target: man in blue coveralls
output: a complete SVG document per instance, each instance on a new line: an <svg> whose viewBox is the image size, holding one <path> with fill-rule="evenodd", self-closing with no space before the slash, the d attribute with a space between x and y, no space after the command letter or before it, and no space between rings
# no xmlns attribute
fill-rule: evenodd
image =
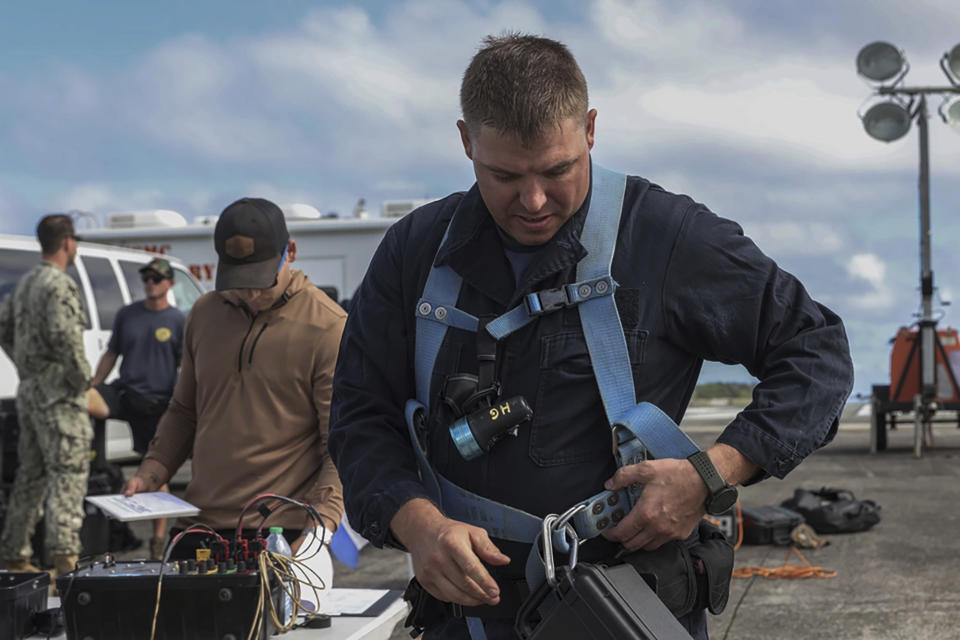
<svg viewBox="0 0 960 640"><path fill-rule="evenodd" d="M810 298L801 283L758 249L736 223L723 219L687 196L675 195L639 177L628 175L611 272L618 285L615 300L629 355L637 402L652 402L679 424L694 389L703 360L741 363L759 380L751 403L728 425L705 454L712 476L686 459L662 458L617 468L611 452L611 435L575 305L541 316L489 348L482 333L449 327L432 370L424 443L432 468L458 487L540 517L560 512L600 491L641 483L644 488L628 515L580 548L580 559L609 562L624 555L637 567L697 534L698 524L717 494L714 476L722 488L785 475L810 453L832 439L852 383L852 367L843 325L836 315ZM485 529L446 516L424 486L404 420L404 401L416 397L414 361L418 301L432 267L449 266L463 281L455 307L482 320L496 317L521 304L527 294L557 289L576 280L576 265L588 253L580 239L589 208L597 111L589 109L586 82L574 58L561 43L533 36L488 37L464 74L460 95L463 118L457 123L463 148L477 175L474 186L416 210L388 230L352 303L336 368L329 446L342 479L349 521L374 544L407 548L418 582L442 607L426 624L425 639L478 637L465 619L479 618L487 638L514 638L513 620L527 590L523 577L529 546L492 538ZM499 398L525 397L534 417L479 458L464 460L448 429L487 388ZM668 607L694 638L706 638L705 601L695 593L683 593ZM680 566L662 582L687 582ZM693 569L693 591L705 572ZM491 385L466 385L486 377Z"/></svg>

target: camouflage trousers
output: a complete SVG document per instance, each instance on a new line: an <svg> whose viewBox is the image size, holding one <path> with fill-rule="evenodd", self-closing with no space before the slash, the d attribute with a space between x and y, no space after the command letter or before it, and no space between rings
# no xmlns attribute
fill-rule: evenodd
<svg viewBox="0 0 960 640"><path fill-rule="evenodd" d="M19 463L10 497L0 544L0 557L4 560L28 559L33 555L30 541L37 523L46 512L46 549L51 555L81 553L80 532L84 515L83 504L87 489L92 431L88 413L75 404L63 402L43 407L38 398L22 393L17 396L17 407L20 430L18 448Z"/></svg>

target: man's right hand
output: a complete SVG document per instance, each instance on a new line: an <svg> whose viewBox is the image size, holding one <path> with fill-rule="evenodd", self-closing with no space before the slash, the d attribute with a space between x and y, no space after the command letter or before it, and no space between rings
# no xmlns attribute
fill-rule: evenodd
<svg viewBox="0 0 960 640"><path fill-rule="evenodd" d="M135 475L126 482L123 488L123 493L125 497L131 497L136 493L148 492L149 488L147 482L142 478Z"/></svg>
<svg viewBox="0 0 960 640"><path fill-rule="evenodd" d="M145 458L141 463L135 475L126 482L123 489L123 494L127 497L131 497L136 493L152 492L157 491L168 481L170 475L162 464L153 459Z"/></svg>
<svg viewBox="0 0 960 640"><path fill-rule="evenodd" d="M391 522L391 528L396 536L411 553L414 571L418 581L430 594L442 601L469 606L496 605L500 598L499 587L482 563L501 565L509 564L510 558L499 551L484 529L447 518L428 500L417 498L402 505Z"/></svg>

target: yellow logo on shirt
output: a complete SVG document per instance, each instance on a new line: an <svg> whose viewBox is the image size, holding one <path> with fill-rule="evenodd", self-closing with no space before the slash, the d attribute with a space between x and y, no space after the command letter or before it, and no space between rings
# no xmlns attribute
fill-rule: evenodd
<svg viewBox="0 0 960 640"><path fill-rule="evenodd" d="M172 337L172 333L170 329L165 327L160 327L155 330L155 338L160 342L164 342L168 341Z"/></svg>

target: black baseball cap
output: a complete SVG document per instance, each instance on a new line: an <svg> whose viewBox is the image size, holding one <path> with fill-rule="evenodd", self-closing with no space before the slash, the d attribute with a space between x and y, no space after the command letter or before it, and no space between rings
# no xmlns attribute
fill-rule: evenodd
<svg viewBox="0 0 960 640"><path fill-rule="evenodd" d="M225 207L216 224L214 236L215 248L219 257L215 285L216 290L244 288L264 289L274 286L289 238L283 213L276 204L262 198L243 198Z"/></svg>
<svg viewBox="0 0 960 640"><path fill-rule="evenodd" d="M160 258L155 258L139 269L140 274L149 271L153 271L165 279L173 279L174 276L172 268L170 264L166 259Z"/></svg>

